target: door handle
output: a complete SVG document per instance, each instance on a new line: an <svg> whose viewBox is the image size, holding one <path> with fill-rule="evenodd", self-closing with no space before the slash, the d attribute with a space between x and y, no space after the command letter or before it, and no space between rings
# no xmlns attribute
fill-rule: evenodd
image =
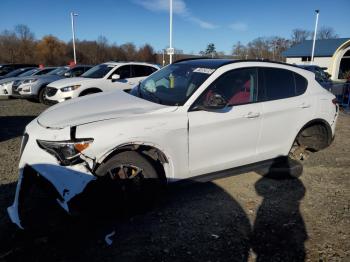
<svg viewBox="0 0 350 262"><path fill-rule="evenodd" d="M128 82L129 85L134 85L136 84L132 82Z"/></svg>
<svg viewBox="0 0 350 262"><path fill-rule="evenodd" d="M303 102L305 103L303 103L299 106L304 109L306 108L310 108L312 106L310 104Z"/></svg>
<svg viewBox="0 0 350 262"><path fill-rule="evenodd" d="M260 116L260 113L249 112L248 114L243 117L247 118L256 118Z"/></svg>

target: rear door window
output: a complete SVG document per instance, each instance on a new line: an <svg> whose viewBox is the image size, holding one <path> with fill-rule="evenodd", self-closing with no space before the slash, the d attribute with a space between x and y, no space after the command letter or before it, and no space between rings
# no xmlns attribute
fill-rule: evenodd
<svg viewBox="0 0 350 262"><path fill-rule="evenodd" d="M296 95L295 90L294 72L288 70L276 68L262 68L261 70L263 73L264 78L265 96L265 100L275 100L287 98L292 97Z"/></svg>
<svg viewBox="0 0 350 262"><path fill-rule="evenodd" d="M156 69L152 67L148 66L138 65L133 65L133 77L142 77L147 76L151 74L156 71Z"/></svg>

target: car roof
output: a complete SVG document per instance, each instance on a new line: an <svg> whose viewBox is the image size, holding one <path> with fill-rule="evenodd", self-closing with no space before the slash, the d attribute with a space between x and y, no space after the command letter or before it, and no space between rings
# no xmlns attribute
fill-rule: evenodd
<svg viewBox="0 0 350 262"><path fill-rule="evenodd" d="M144 65L148 65L156 67L160 67L158 65L150 63L145 62L131 61L108 61L110 62L101 63L103 64L116 66L124 64L133 64Z"/></svg>
<svg viewBox="0 0 350 262"><path fill-rule="evenodd" d="M172 64L190 64L194 66L201 67L205 67L209 68L216 69L225 65L236 63L251 62L258 62L276 64L290 66L296 68L300 68L299 66L291 64L263 59L258 59L249 60L251 59L245 60L226 59L208 58L188 58L190 59L185 59L176 61Z"/></svg>

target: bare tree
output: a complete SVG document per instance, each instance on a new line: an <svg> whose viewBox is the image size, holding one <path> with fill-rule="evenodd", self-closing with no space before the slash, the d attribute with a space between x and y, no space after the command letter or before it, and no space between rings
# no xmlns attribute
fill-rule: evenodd
<svg viewBox="0 0 350 262"><path fill-rule="evenodd" d="M335 30L331 27L323 26L318 30L317 35L317 39L321 40L324 39L328 39L339 38L339 37L335 32Z"/></svg>
<svg viewBox="0 0 350 262"><path fill-rule="evenodd" d="M292 31L291 38L292 45L294 45L300 43L304 41L312 38L312 32L308 31L309 30L299 29L295 29Z"/></svg>
<svg viewBox="0 0 350 262"><path fill-rule="evenodd" d="M15 33L7 30L6 30L1 33L0 38L0 61L7 63L13 63L18 62L18 58L19 60L20 58L17 51L19 47L18 44L18 39Z"/></svg>
<svg viewBox="0 0 350 262"><path fill-rule="evenodd" d="M152 63L156 62L156 58L155 53L152 47L148 44L146 44L138 50L137 56L137 60L139 61L148 62L152 62Z"/></svg>
<svg viewBox="0 0 350 262"><path fill-rule="evenodd" d="M248 57L248 51L246 46L240 43L242 42L238 41L235 45L233 45L232 55L233 55L240 59L247 59Z"/></svg>
<svg viewBox="0 0 350 262"><path fill-rule="evenodd" d="M18 40L18 46L17 53L18 51L18 56L21 57L21 62L28 63L34 60L35 45L36 45L34 37L34 33L31 32L28 26L21 24L17 25L16 24L14 31Z"/></svg>
<svg viewBox="0 0 350 262"><path fill-rule="evenodd" d="M55 37L51 35L47 35L49 36L44 36L38 43L36 47L37 47L37 54L39 62L46 65L58 65L67 64L69 60L70 59L66 57L66 44Z"/></svg>

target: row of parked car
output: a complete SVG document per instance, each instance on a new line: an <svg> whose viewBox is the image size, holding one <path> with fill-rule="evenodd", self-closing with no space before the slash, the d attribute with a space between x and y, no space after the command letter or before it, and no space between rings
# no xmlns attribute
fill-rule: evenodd
<svg viewBox="0 0 350 262"><path fill-rule="evenodd" d="M28 65L22 64L20 68L15 69L2 76L0 82L0 96L4 96L31 99L34 99L42 103L56 103L65 101L73 98L95 93L117 89L129 90L147 76L158 70L159 66L147 63L137 62L107 62L93 67L89 65L76 65L72 67L67 66L39 68L34 65Z"/></svg>

